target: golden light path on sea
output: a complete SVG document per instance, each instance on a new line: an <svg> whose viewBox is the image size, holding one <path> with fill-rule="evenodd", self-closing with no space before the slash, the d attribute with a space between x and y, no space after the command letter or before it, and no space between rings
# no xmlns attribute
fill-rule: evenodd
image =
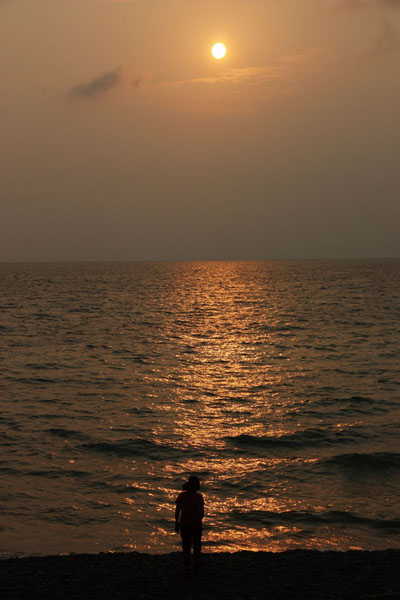
<svg viewBox="0 0 400 600"><path fill-rule="evenodd" d="M197 304L195 289L182 306L182 291L171 290L181 305L182 321L195 321L195 327L182 329L177 337L175 323L166 323L166 336L176 337L176 353L187 355L185 369L178 372L171 368L167 379L158 381L160 385L168 385L172 378L180 383L174 390L174 399L154 404L162 415L152 428L152 438L160 443L167 438L171 446L177 450L184 448L194 456L163 466L163 473L173 482L180 474L183 480L187 473L195 473L207 481L204 487L206 509L204 544L207 551L265 550L276 551L287 549L286 540L298 537L300 547L315 547L318 542L307 529L284 519L292 513L323 512L324 506L311 505L306 499L296 499L285 492L286 481L282 479L270 487L272 478L266 475L295 465L296 461L313 464L317 458L273 457L241 456L240 449L234 447L234 440L248 435L252 439L275 439L295 434L299 426L297 417L300 407L293 408L291 401L272 392L276 383L289 384L292 377L301 378L308 372L299 358L295 374L288 367L284 353L265 362L265 347L272 346L278 308L272 304L268 322L263 324L257 337L248 333L250 323L256 319L253 306L244 301L250 282L242 278L239 269L228 281L214 277L207 282L207 292L201 297L201 305ZM178 490L175 486L164 485L157 488L157 496L166 499L153 505L154 492L148 487L149 502L166 524L153 528L149 548L167 548L171 543L172 515ZM326 525L324 544L326 548L337 549L344 540L335 538ZM257 497L252 496L246 487L256 474ZM145 464L149 475L157 476L158 464ZM135 499L127 498L126 518L130 519L129 510L135 507ZM126 547L135 548L144 542L133 537ZM283 515L281 522L270 518L268 514ZM251 523L252 515L259 516L257 526ZM207 458L196 458L199 453L208 453ZM141 519L147 520L141 508Z"/></svg>

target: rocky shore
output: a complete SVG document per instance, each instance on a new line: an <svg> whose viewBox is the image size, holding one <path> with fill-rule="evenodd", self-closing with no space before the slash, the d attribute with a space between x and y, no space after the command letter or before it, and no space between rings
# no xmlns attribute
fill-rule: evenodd
<svg viewBox="0 0 400 600"><path fill-rule="evenodd" d="M400 550L373 551L324 552L298 550L281 553L249 552L204 554L202 565L197 569L185 574L180 553L161 555L151 555L136 553L126 553L15 558L0 561L0 599L5 600L125 600L129 599L142 600L203 600L207 599L224 600L354 600L386 598L391 600L400 599Z"/></svg>

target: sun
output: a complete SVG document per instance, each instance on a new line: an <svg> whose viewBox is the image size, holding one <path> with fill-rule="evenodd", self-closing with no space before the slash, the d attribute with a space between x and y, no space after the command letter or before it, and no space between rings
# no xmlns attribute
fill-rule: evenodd
<svg viewBox="0 0 400 600"><path fill-rule="evenodd" d="M226 46L222 43L218 43L214 44L211 51L213 56L217 59L223 59L226 53Z"/></svg>

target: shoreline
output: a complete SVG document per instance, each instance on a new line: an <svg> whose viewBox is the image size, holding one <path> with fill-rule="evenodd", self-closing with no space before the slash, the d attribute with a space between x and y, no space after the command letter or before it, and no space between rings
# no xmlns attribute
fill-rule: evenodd
<svg viewBox="0 0 400 600"><path fill-rule="evenodd" d="M248 600L351 600L381 598L400 599L400 549L371 551L355 550L344 551L290 550L281 553L244 551L232 553L203 553L201 567L185 576L181 552L166 554L119 553L77 554L3 559L0 563L0 597L4 600L110 600L134 598L138 600L179 600L183 599Z"/></svg>

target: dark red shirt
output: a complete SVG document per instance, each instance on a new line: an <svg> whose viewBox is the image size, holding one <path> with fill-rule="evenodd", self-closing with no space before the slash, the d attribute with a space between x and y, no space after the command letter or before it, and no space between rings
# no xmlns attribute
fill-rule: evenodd
<svg viewBox="0 0 400 600"><path fill-rule="evenodd" d="M185 525L201 525L202 519L204 515L204 501L203 496L199 493L195 492L183 491L179 495L176 501L177 509L179 512L179 523Z"/></svg>

